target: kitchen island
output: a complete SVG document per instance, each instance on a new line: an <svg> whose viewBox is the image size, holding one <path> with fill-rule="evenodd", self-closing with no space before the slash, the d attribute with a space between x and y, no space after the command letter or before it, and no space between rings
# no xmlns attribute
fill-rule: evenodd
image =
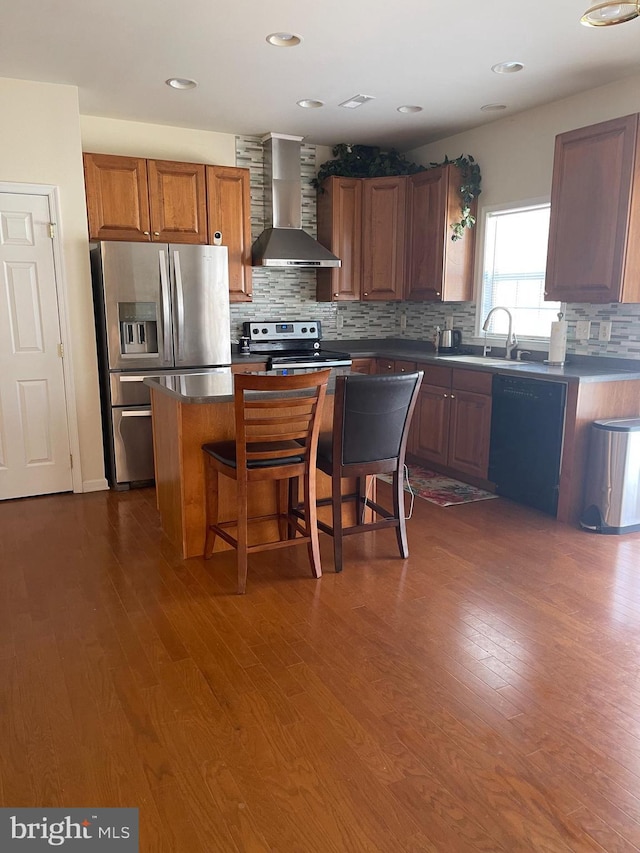
<svg viewBox="0 0 640 853"><path fill-rule="evenodd" d="M205 484L202 445L208 442L235 440L235 421L233 397L233 376L231 368L219 368L196 374L181 374L146 378L145 383L150 387L151 393L157 504L164 532L185 558L203 555L205 540ZM249 516L259 516L275 511L275 493L272 482L252 483L249 499ZM235 482L229 478L220 477L220 509L224 520L233 520L235 516ZM320 431L331 431L333 415L333 372L324 405ZM330 478L318 473L318 497L330 496ZM257 525L251 525L257 536L277 538L276 532ZM215 550L228 549L228 545L218 538Z"/></svg>

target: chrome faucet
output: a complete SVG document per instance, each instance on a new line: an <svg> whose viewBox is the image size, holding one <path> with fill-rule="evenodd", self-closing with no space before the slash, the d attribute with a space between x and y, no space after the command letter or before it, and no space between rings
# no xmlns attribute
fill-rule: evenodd
<svg viewBox="0 0 640 853"><path fill-rule="evenodd" d="M505 359L510 360L513 352L518 347L518 342L515 334L512 330L513 324L513 320L511 312L506 307L500 306L494 306L489 312L482 327L485 332L488 330L490 320L495 311L501 310L507 313L509 321L506 343L506 348Z"/></svg>

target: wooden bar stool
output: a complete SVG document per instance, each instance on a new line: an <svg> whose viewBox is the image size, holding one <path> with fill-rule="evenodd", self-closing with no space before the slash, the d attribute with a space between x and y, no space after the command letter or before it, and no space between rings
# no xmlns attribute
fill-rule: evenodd
<svg viewBox="0 0 640 853"><path fill-rule="evenodd" d="M403 493L405 452L410 424L424 372L388 375L365 375L355 374L337 377L334 405L333 434L319 436L317 467L332 478L332 498L319 501L319 505L332 503L332 526L318 520L318 528L333 537L335 572L342 571L342 537L388 527L395 528L400 557L405 558L409 555ZM366 477L380 473L392 473L393 509L388 510L366 496ZM342 503L353 500L356 504L356 524L344 528L342 518ZM357 482L356 493L342 495L341 478L355 478ZM375 513L374 521L364 522L367 507ZM306 511L298 506L301 515Z"/></svg>
<svg viewBox="0 0 640 853"><path fill-rule="evenodd" d="M249 554L272 549L307 543L309 560L314 578L321 577L321 569L316 510L316 456L322 409L331 370L281 376L265 376L253 374L238 374L234 377L235 441L203 444L206 469L206 492L207 496L205 558L212 557L215 540L218 535L237 550L238 594L245 593ZM277 510L275 514L248 518L248 484L267 480L277 484ZM237 521L219 522L218 491L219 474L234 479L237 484ZM248 522L278 520L279 537L277 541L248 545ZM302 521L290 511L287 485L293 479L296 484L299 477L303 479L304 506L305 514ZM237 527L235 537L226 531L228 527Z"/></svg>

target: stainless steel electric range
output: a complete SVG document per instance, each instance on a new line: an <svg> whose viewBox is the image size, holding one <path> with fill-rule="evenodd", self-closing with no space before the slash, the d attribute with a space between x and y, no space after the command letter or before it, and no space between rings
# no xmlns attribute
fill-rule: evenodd
<svg viewBox="0 0 640 853"><path fill-rule="evenodd" d="M323 348L321 342L321 322L316 320L307 321L258 321L244 322L243 327L244 336L249 338L251 352L267 355L266 370L273 370L281 368L296 368L300 369L336 367L347 367L351 365L352 361L349 353L328 350Z"/></svg>

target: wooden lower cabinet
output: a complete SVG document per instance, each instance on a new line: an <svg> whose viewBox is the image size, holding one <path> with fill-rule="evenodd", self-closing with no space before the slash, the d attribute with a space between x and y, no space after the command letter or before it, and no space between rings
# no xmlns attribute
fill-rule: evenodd
<svg viewBox="0 0 640 853"><path fill-rule="evenodd" d="M252 361L244 363L236 363L232 364L231 369L232 374L241 373L249 373L264 372L266 369L266 361Z"/></svg>
<svg viewBox="0 0 640 853"><path fill-rule="evenodd" d="M350 368L352 373L370 374L376 372L375 367L375 359L371 358L354 358Z"/></svg>
<svg viewBox="0 0 640 853"><path fill-rule="evenodd" d="M453 389L450 400L449 452L448 463L451 468L461 472L482 478L486 478L488 474L491 416L491 395Z"/></svg>
<svg viewBox="0 0 640 853"><path fill-rule="evenodd" d="M429 384L423 380L409 436L409 451L427 462L434 462L447 466L449 439L449 395L443 387Z"/></svg>
<svg viewBox="0 0 640 853"><path fill-rule="evenodd" d="M374 371L371 371L379 374L406 373L414 372L416 369L416 363L411 361L377 358Z"/></svg>
<svg viewBox="0 0 640 853"><path fill-rule="evenodd" d="M425 374L409 438L409 452L426 463L445 468L480 479L486 480L488 471L491 413L491 393L492 373L440 367L425 366Z"/></svg>

